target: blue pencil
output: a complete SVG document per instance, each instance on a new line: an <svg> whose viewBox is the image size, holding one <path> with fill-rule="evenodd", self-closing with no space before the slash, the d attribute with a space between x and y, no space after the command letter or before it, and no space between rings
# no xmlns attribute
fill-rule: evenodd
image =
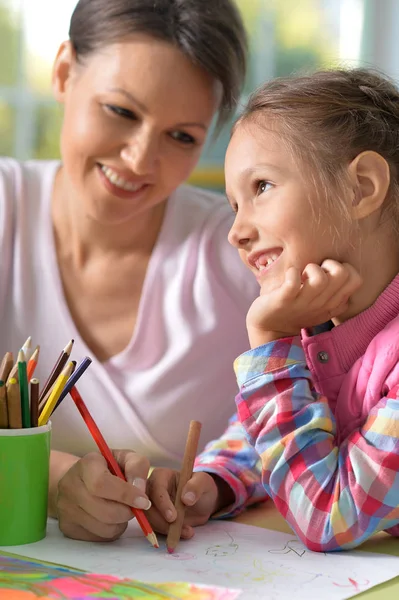
<svg viewBox="0 0 399 600"><path fill-rule="evenodd" d="M62 401L67 395L90 365L92 361L89 357L84 357L80 363L72 374L69 378L54 408L53 413Z"/></svg>

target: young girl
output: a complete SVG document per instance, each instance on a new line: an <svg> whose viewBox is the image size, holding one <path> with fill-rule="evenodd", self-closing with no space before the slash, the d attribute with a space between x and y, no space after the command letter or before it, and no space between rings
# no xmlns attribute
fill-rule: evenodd
<svg viewBox="0 0 399 600"><path fill-rule="evenodd" d="M222 439L210 445L197 460L196 473L183 491L183 499L189 507L186 525L205 521L216 507L227 517L261 496L255 456L261 456L261 480L265 491L307 547L318 552L353 548L381 529L399 536L399 233L399 92L388 80L365 70L338 70L269 82L254 94L234 129L226 158L227 193L236 217L228 238L259 282L261 292L246 315L251 349L234 362L240 390L236 400L238 416L247 436L249 447L237 422L232 424ZM152 500L164 516L170 507L153 495ZM213 480L218 482L220 491L209 498Z"/></svg>

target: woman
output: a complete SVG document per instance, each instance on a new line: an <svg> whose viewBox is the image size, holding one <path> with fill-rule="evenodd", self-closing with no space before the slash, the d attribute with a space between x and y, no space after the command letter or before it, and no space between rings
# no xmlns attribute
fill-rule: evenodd
<svg viewBox="0 0 399 600"><path fill-rule="evenodd" d="M61 143L62 161L20 163L10 159L0 160L1 230L0 297L2 352L19 347L28 333L42 346L38 375L43 382L59 352L71 337L75 339L73 357L91 356L94 361L78 386L111 448L129 447L148 459L126 451L116 454L132 487L110 475L100 454L89 454L95 447L74 404L66 399L54 416L50 484L50 515L57 516L64 534L81 539L112 539L120 535L131 515L130 505L148 509L149 502L143 491L149 463L174 466L181 458L190 418L203 421L202 445L220 434L233 408L235 385L231 360L246 347L245 313L257 290L225 240L234 216L222 197L182 185L196 165L214 115L218 112L220 123L232 112L239 96L245 69L245 33L233 0L80 0L71 18L70 39L61 45L53 69L54 97L65 107Z"/></svg>

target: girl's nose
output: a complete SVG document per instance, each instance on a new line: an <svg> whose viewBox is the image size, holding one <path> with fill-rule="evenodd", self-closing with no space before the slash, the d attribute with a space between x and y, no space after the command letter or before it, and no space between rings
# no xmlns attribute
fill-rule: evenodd
<svg viewBox="0 0 399 600"><path fill-rule="evenodd" d="M233 224L228 235L228 240L230 244L239 249L245 248L253 240L256 233L256 229L249 220L243 216L236 215L236 216Z"/></svg>

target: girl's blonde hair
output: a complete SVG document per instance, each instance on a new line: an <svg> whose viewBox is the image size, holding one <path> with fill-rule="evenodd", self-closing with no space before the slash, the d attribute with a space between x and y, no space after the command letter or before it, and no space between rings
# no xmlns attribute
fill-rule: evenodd
<svg viewBox="0 0 399 600"><path fill-rule="evenodd" d="M330 207L339 199L348 198L349 184L347 169L349 163L360 153L367 150L377 152L387 161L390 171L390 183L386 205L386 209L399 230L399 91L389 79L373 71L364 69L319 71L306 76L294 76L274 79L261 86L250 98L235 127L245 122L255 122L262 126L266 121L286 143L292 154L310 178L318 196L322 195ZM347 201L341 205L348 206Z"/></svg>

